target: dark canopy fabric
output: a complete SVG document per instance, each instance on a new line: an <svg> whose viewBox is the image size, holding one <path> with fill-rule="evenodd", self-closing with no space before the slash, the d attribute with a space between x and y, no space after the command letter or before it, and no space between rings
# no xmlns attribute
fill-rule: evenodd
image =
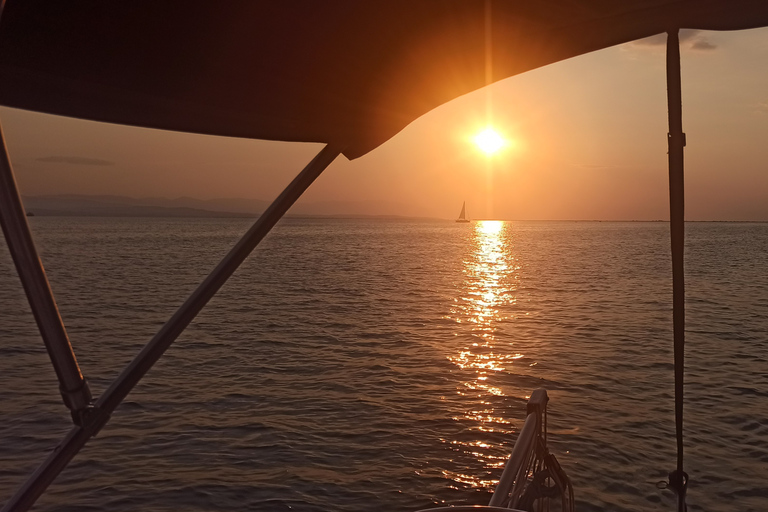
<svg viewBox="0 0 768 512"><path fill-rule="evenodd" d="M235 0L7 0L0 22L0 105L107 122L207 134L288 141L326 142L341 145L347 158L356 158L378 146L424 113L454 98L498 80L557 61L676 28L728 30L768 26L768 0L281 0L277 1Z"/></svg>

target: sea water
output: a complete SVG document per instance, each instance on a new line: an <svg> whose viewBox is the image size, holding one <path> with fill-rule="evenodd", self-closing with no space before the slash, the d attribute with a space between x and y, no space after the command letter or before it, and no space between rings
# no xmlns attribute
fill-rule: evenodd
<svg viewBox="0 0 768 512"><path fill-rule="evenodd" d="M578 511L675 510L673 495L656 487L675 466L669 230L665 223L551 222L435 222L296 218L283 221L238 271L43 496L35 511L411 511L438 504L486 504L524 419L526 398L540 386L549 390L549 445L574 483ZM685 439L690 511L768 511L768 223L690 223L686 227L687 326ZM246 219L34 218L29 220L81 368L98 396L249 226ZM58 396L57 384L4 243L0 252L0 501L5 501L70 429L70 419Z"/></svg>

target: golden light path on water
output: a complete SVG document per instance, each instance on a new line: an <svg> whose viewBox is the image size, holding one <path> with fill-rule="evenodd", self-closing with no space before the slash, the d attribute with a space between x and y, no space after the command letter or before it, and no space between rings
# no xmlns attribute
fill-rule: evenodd
<svg viewBox="0 0 768 512"><path fill-rule="evenodd" d="M448 357L461 371L463 379L456 391L469 407L454 420L471 425L469 430L477 433L476 439L464 438L448 441L454 448L472 456L484 470L481 476L445 471L445 476L459 483L476 487L494 487L497 481L490 478L490 470L502 467L508 458L510 435L513 431L512 423L498 408L504 396L504 390L493 382L496 375L508 371L515 360L522 358L523 354L515 353L508 341L497 339L498 323L509 318L509 307L516 302L517 278L519 271L511 245L510 226L502 221L476 221L472 238L474 249L464 263L464 281L461 287L461 296L455 300L450 318L458 324L457 335L467 340L462 349Z"/></svg>

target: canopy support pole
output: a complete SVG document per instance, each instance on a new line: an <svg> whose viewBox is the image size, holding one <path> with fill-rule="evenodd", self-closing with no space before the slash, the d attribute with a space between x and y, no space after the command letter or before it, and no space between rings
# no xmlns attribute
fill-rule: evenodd
<svg viewBox="0 0 768 512"><path fill-rule="evenodd" d="M673 284L673 324L675 391L675 416L677 447L677 467L669 476L669 488L676 492L678 499L678 511L683 512L687 509L685 498L688 477L683 468L683 415L684 369L685 315L684 247L684 149L686 138L682 128L682 103L680 57L678 29L668 31L666 59L669 131L668 137L669 186L670 196L670 224Z"/></svg>
<svg viewBox="0 0 768 512"><path fill-rule="evenodd" d="M1 127L0 130L0 223L11 255L39 330L54 368L59 383L59 387L64 403L70 409L75 425L82 425L91 405L92 397L87 381L83 376L78 365L41 261L37 253L21 199L5 143Z"/></svg>
<svg viewBox="0 0 768 512"><path fill-rule="evenodd" d="M96 402L84 425L74 427L20 489L2 508L2 512L26 512L36 500L86 443L92 437L96 435L109 419L110 415L132 389L169 347L287 211L303 193L340 153L341 149L327 145L318 154L272 203L215 268L117 378L107 390Z"/></svg>

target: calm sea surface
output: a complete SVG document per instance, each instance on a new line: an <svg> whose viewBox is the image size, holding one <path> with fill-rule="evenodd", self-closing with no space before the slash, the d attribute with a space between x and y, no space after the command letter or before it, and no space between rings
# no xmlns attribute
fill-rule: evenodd
<svg viewBox="0 0 768 512"><path fill-rule="evenodd" d="M436 504L485 504L523 422L526 399L535 387L549 390L549 443L573 481L579 511L674 511L674 498L656 486L675 465L671 331L671 270L666 223L482 222L468 224L364 220L289 219L281 223L114 414L106 428L88 444L42 498L36 511L410 511ZM695 223L687 225L687 352L686 457L690 511L768 511L768 224ZM79 362L98 396L248 227L244 219L34 218L30 221ZM69 430L69 417L59 399L53 372L3 242L0 253L0 501L4 501Z"/></svg>

